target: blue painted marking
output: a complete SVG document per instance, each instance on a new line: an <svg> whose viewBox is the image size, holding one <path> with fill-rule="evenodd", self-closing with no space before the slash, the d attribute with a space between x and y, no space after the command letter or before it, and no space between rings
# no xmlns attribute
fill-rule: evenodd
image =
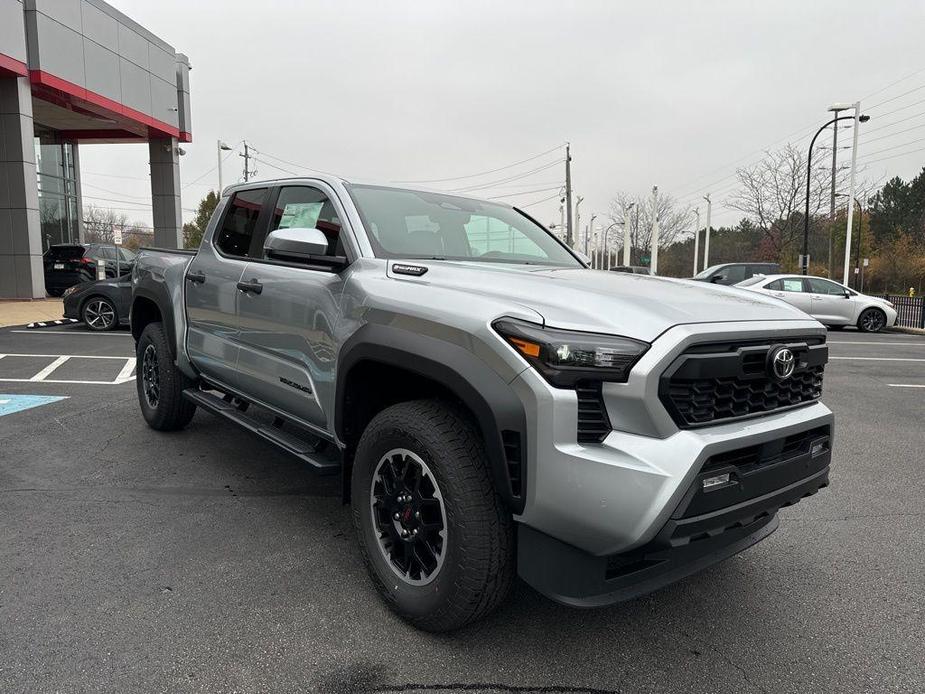
<svg viewBox="0 0 925 694"><path fill-rule="evenodd" d="M66 399L66 396L52 396L30 395L8 394L0 394L0 417Z"/></svg>

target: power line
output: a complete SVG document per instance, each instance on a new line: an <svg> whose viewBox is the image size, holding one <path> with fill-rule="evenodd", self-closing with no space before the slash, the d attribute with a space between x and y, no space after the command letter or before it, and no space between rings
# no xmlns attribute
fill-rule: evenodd
<svg viewBox="0 0 925 694"><path fill-rule="evenodd" d="M438 179L418 180L407 180L393 181L396 183L421 184L428 183L438 183L456 181L488 175L520 165L540 158L558 150L565 146L563 143L553 148L517 162L493 169L477 173L454 177Z"/></svg>
<svg viewBox="0 0 925 694"><path fill-rule="evenodd" d="M885 91L886 91L896 85L922 73L925 72L925 68L921 68L907 75L865 96L861 100L862 102Z"/></svg>
<svg viewBox="0 0 925 694"><path fill-rule="evenodd" d="M559 197L558 192L557 194L538 200L528 203L517 206L520 208L524 208L529 207L558 198Z"/></svg>
<svg viewBox="0 0 925 694"><path fill-rule="evenodd" d="M488 200L504 199L505 198L541 192L546 192L552 190L560 190L562 186L557 184L556 186L525 191L515 192L505 194L486 198Z"/></svg>
<svg viewBox="0 0 925 694"><path fill-rule="evenodd" d="M468 192L489 189L500 184L522 179L539 172L547 170L564 162L564 159L559 159L529 171L494 181L464 187L457 189L452 189L447 192Z"/></svg>
<svg viewBox="0 0 925 694"><path fill-rule="evenodd" d="M873 133L913 119L925 115L925 112L919 112L919 113L911 115L893 122L881 125L875 128L865 129L865 135L869 135Z"/></svg>
<svg viewBox="0 0 925 694"><path fill-rule="evenodd" d="M888 112L880 114L876 117L883 118L889 115L905 110L914 106L920 105L925 103L925 98L900 107Z"/></svg>
<svg viewBox="0 0 925 694"><path fill-rule="evenodd" d="M866 165L874 164L879 162L904 156L911 154L925 151L925 147L917 149L901 152L895 154L865 162Z"/></svg>
<svg viewBox="0 0 925 694"><path fill-rule="evenodd" d="M885 152L897 149L912 144L914 144L925 141L925 138L919 138L914 140L879 150L872 152L867 153L862 157L858 157L860 158L867 159L868 157L876 155Z"/></svg>
<svg viewBox="0 0 925 694"><path fill-rule="evenodd" d="M907 91L900 94L880 102L871 106L867 106L864 110L871 111L883 105L891 102L901 98L909 94L925 89L925 83Z"/></svg>
<svg viewBox="0 0 925 694"><path fill-rule="evenodd" d="M925 123L907 128L903 130L885 134L868 140L864 140L861 144L866 144L880 140L889 138L915 130L925 127Z"/></svg>
<svg viewBox="0 0 925 694"><path fill-rule="evenodd" d="M340 178L345 178L345 177L335 173L322 170L315 168L302 165L294 162L288 161L264 151L251 147L253 151L261 155L265 161L267 157L286 165L305 170L328 175ZM294 175L300 175L293 172L288 171L279 167L273 167Z"/></svg>

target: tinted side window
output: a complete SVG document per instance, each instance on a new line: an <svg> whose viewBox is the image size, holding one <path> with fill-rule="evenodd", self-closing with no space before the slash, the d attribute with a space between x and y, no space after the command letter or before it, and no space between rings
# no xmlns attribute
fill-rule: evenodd
<svg viewBox="0 0 925 694"><path fill-rule="evenodd" d="M215 245L223 254L239 257L248 257L251 243L261 209L266 200L267 194L267 188L236 192L230 201L220 229L217 233Z"/></svg>
<svg viewBox="0 0 925 694"><path fill-rule="evenodd" d="M782 291L783 280L776 280L764 286L765 289L773 291Z"/></svg>
<svg viewBox="0 0 925 694"><path fill-rule="evenodd" d="M810 287L812 292L819 294L838 295L844 295L845 290L842 286L838 285L833 282L821 279L813 278L809 278Z"/></svg>
<svg viewBox="0 0 925 694"><path fill-rule="evenodd" d="M344 256L345 252L341 234L342 226L333 203L323 192L315 188L304 186L292 186L281 188L270 224L270 231L288 228L316 228L324 233L328 241L327 256Z"/></svg>
<svg viewBox="0 0 925 694"><path fill-rule="evenodd" d="M742 265L733 265L725 268L719 273L725 277L722 281L723 284L735 284L742 281L746 278L746 266Z"/></svg>

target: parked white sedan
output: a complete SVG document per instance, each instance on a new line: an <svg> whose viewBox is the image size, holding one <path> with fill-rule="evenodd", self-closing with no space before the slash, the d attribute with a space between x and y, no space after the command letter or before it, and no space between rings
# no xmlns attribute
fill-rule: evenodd
<svg viewBox="0 0 925 694"><path fill-rule="evenodd" d="M884 299L861 294L841 284L828 279L810 276L792 275L769 275L750 278L734 286L762 293L781 299L802 310L829 327L841 327L854 324L861 330L867 332L877 332L896 323L897 313L892 303Z"/></svg>

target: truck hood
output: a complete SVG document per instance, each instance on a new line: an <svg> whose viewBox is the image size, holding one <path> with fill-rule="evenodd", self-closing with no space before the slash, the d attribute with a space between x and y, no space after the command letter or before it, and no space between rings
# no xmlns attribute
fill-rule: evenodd
<svg viewBox="0 0 925 694"><path fill-rule="evenodd" d="M429 260L413 262L429 268L424 275L417 277L393 274L389 263L389 275L395 278L516 303L540 313L547 325L562 328L621 335L651 341L668 329L678 324L750 321L810 320L806 314L782 301L745 290L693 281L605 271L505 265L500 264Z"/></svg>

